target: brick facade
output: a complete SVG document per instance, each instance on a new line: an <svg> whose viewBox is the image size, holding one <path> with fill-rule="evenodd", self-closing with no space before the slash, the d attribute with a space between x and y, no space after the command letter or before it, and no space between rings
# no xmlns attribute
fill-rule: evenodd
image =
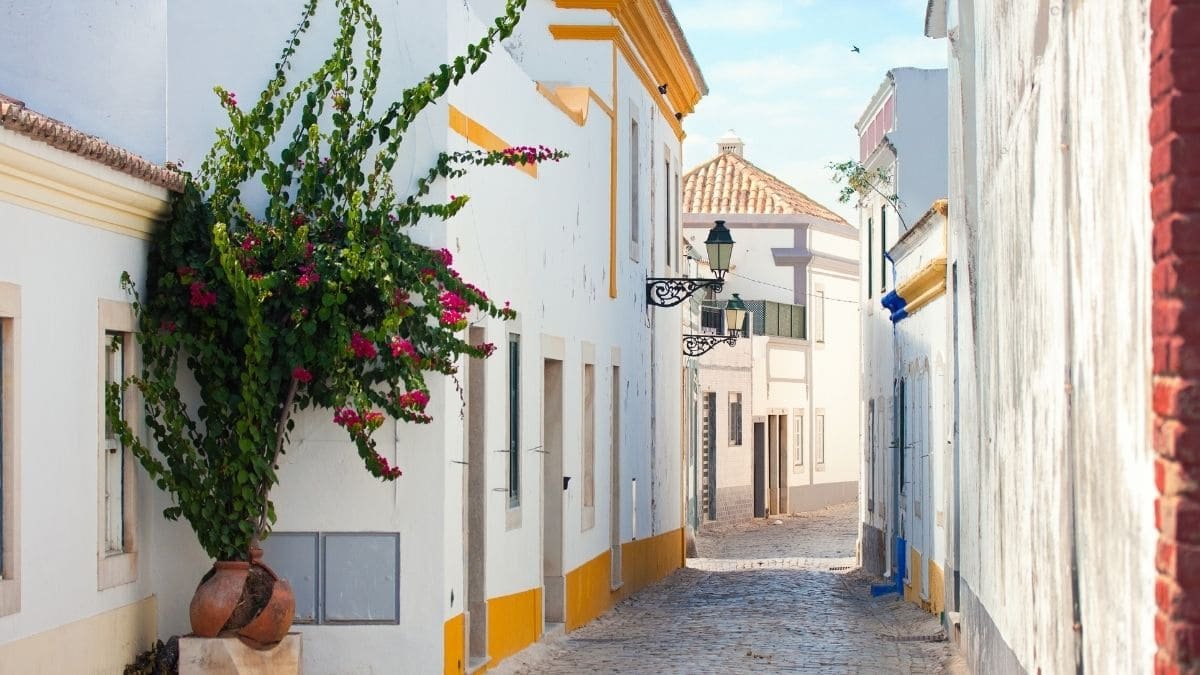
<svg viewBox="0 0 1200 675"><path fill-rule="evenodd" d="M1155 478L1159 496L1155 507L1158 527L1155 634L1158 650L1155 661L1155 673L1200 673L1200 113L1200 3L1195 0L1151 0L1150 20L1153 33L1151 48L1151 203L1154 222L1153 325L1155 444L1157 454Z"/></svg>

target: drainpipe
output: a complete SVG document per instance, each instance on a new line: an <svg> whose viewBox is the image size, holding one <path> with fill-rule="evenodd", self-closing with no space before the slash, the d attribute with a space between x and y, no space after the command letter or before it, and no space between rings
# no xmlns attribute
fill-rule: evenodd
<svg viewBox="0 0 1200 675"><path fill-rule="evenodd" d="M903 439L899 438L897 432L901 426L899 421L903 411L899 406L900 352L897 323L908 314L901 308L893 312L892 324L893 330L893 440L898 452L893 454L894 459L892 467L892 481L890 518L891 526L884 540L892 553L889 557L889 566L884 574L890 574L894 564L896 573L892 583L873 585L871 591L873 598L894 592L902 595L906 564L905 540L899 535L901 524L899 516L900 490L900 467L903 460ZM898 286L898 275L895 261L885 249L883 253L885 259L892 264L893 294ZM884 308L893 311L885 303Z"/></svg>

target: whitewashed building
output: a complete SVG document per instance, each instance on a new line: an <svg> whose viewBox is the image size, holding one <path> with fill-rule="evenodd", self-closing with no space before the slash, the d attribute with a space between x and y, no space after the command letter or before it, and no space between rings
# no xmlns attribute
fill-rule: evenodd
<svg viewBox="0 0 1200 675"><path fill-rule="evenodd" d="M859 357L858 294L859 290L858 231L836 214L747 160L743 141L731 133L718 141L716 157L690 170L684 178L684 230L689 242L698 248L716 219L725 222L737 244L722 293L708 306L702 323L709 331L725 332L723 305L736 292L752 313L747 323L752 336L731 347L720 345L700 358L701 431L701 477L698 487L707 519L742 518L801 511L855 499L858 493L858 381L844 376L858 367Z"/></svg>
<svg viewBox="0 0 1200 675"><path fill-rule="evenodd" d="M476 321L469 337L498 344L493 359L461 364L461 397L453 381L431 382L433 425L387 427L390 462L405 472L393 485L371 480L328 413L301 416L274 495L279 519L266 555L295 587L305 672L458 672L504 659L560 625L570 631L681 564L684 556L684 443L679 314L646 307L645 277L681 275L678 181L683 119L707 89L668 2L532 0L517 33L471 78L415 123L394 175L400 184L412 183L441 151L541 143L571 153L562 164L530 168L496 167L435 186L433 199L468 194L472 201L452 222L416 229L422 243L451 250L462 275L521 312L515 321ZM130 519L117 549L105 533L99 392L104 331L132 329L121 311L120 271L144 276L145 237L168 204L162 169L132 158L114 168L76 156L99 141L86 140L57 150L35 131L0 129L0 325L3 341L3 562L0 578L0 670L20 672L116 672L154 639L187 631L187 603L208 562L187 527L160 518L167 499L129 465L122 475ZM0 89L51 117L159 164L169 160L197 167L223 117L210 89L217 83L248 98L261 89L300 9L300 1L86 6L1 4ZM373 3L385 29L382 101L465 49L504 4L498 0L415 4L396 1ZM298 57L297 73L314 66L331 37L335 10L323 5Z"/></svg>
<svg viewBox="0 0 1200 675"><path fill-rule="evenodd" d="M899 443L899 425L906 419L898 411L903 370L900 366L899 332L893 327L892 312L881 303L891 293L895 293L905 279L888 252L913 229L935 200L944 199L947 193L946 70L899 68L890 71L855 125L860 139L860 163L869 171L885 170L892 183L882 184L859 199L859 231L863 281L861 288L862 359L861 364L862 409L862 485L860 551L864 567L873 573L891 575L908 559L908 550L897 551L897 541L902 535L900 487L915 475L907 471L900 477L901 458L911 458L913 449ZM910 499L916 488L902 487L910 502L905 517L915 518L916 505Z"/></svg>

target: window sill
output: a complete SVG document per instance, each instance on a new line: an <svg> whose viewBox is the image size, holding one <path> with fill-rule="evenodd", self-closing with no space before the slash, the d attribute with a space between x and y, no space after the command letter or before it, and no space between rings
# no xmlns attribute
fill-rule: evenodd
<svg viewBox="0 0 1200 675"><path fill-rule="evenodd" d="M137 578L137 551L121 553L112 555L102 554L98 562L98 591L134 582Z"/></svg>
<svg viewBox="0 0 1200 675"><path fill-rule="evenodd" d="M0 616L4 616L19 613L21 608L20 585L20 578L13 578L9 579L0 579Z"/></svg>
<svg viewBox="0 0 1200 675"><path fill-rule="evenodd" d="M505 530L509 531L521 528L522 524L522 512L520 504L513 506L509 506L506 510L505 519L506 517Z"/></svg>
<svg viewBox="0 0 1200 675"><path fill-rule="evenodd" d="M817 463L815 466L815 471L822 472L825 470L825 464L823 463Z"/></svg>

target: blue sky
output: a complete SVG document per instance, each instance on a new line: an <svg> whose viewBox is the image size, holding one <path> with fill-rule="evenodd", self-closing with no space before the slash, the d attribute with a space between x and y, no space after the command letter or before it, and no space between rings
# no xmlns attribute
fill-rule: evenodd
<svg viewBox="0 0 1200 675"><path fill-rule="evenodd" d="M746 158L857 224L851 208L836 202L837 189L830 181L826 163L857 157L858 145L853 126L891 67L945 67L947 42L923 36L926 0L672 0L673 5L711 91L685 121L684 165L690 169L715 155L715 141L731 128L746 141ZM851 53L851 45L859 45L862 54Z"/></svg>

